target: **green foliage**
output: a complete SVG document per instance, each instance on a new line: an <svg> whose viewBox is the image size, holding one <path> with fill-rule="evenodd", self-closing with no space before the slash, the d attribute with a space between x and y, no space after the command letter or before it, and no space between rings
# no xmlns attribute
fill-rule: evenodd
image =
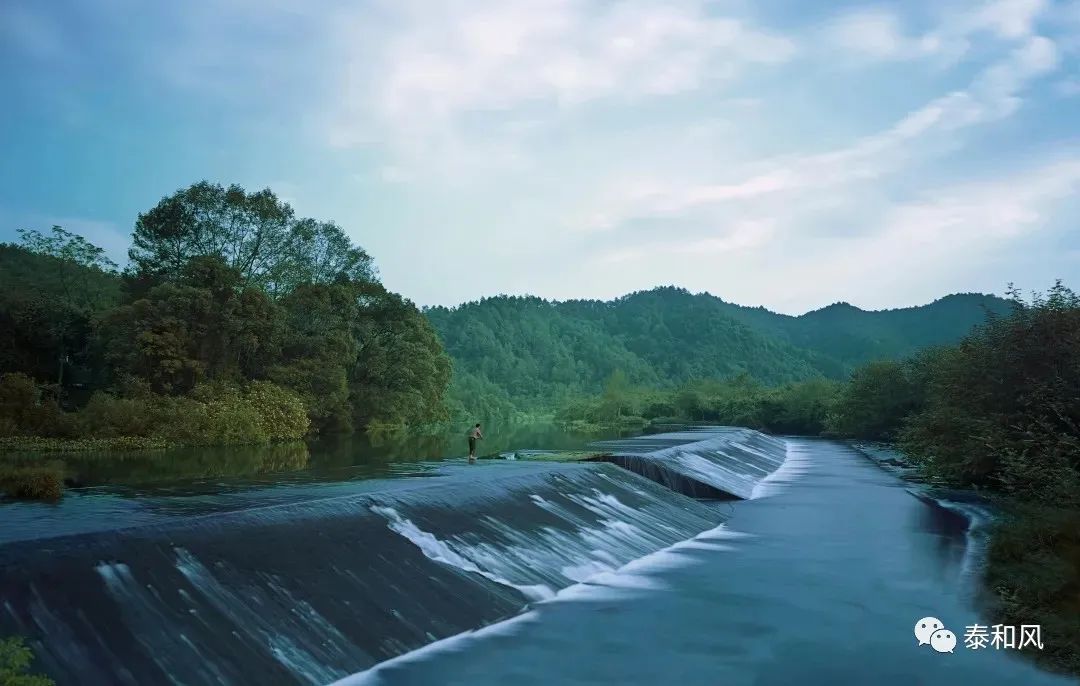
<svg viewBox="0 0 1080 686"><path fill-rule="evenodd" d="M23 231L24 247L0 246L0 322L15 332L12 345L0 346L0 372L22 372L30 379L14 408L0 411L0 434L108 439L139 438L185 443L291 440L307 431L340 432L371 423L402 425L445 420L450 361L427 319L409 302L379 285L371 258L334 223L299 218L269 190L254 192L202 182L169 196L138 218L130 255L134 268L121 279L101 249L57 226L49 236ZM248 389L239 395L195 397L210 388ZM46 395L37 382L56 380ZM60 412L84 406L78 414ZM302 405L309 416L296 415Z"/></svg>
<svg viewBox="0 0 1080 686"><path fill-rule="evenodd" d="M183 394L205 380L238 380L255 376L263 372L277 352L279 325L276 308L266 295L257 289L241 287L241 275L215 257L197 257L186 265L177 281L154 287L142 298L113 310L103 319L102 338L108 342L105 356L116 377L125 372L146 380L155 392Z"/></svg>
<svg viewBox="0 0 1080 686"><path fill-rule="evenodd" d="M0 490L10 497L37 500L57 500L63 495L65 470L62 463L52 462L41 464L12 464L0 462Z"/></svg>
<svg viewBox="0 0 1080 686"><path fill-rule="evenodd" d="M20 371L42 381L84 383L91 379L96 366L91 347L94 316L119 301L120 281L104 260L80 253L98 249L88 245L78 247L79 238L64 239L76 247L27 231L22 234L30 247L0 244L0 331L4 331L6 340L0 347L0 373ZM81 261L75 262L61 258L66 254L74 254ZM56 227L59 236L74 236Z"/></svg>
<svg viewBox="0 0 1080 686"><path fill-rule="evenodd" d="M303 438L310 428L310 421L302 398L297 394L268 382L259 381L247 386L245 399L258 415L260 431L273 441L293 441Z"/></svg>
<svg viewBox="0 0 1080 686"><path fill-rule="evenodd" d="M356 423L362 426L374 423L388 424L427 423L448 419L444 396L451 374L450 361L429 321L409 301L378 286L366 287L361 299L361 307L353 327L353 335L359 343L359 349L348 375L350 401Z"/></svg>
<svg viewBox="0 0 1080 686"><path fill-rule="evenodd" d="M1042 501L1009 502L1006 517L995 527L990 548L986 583L996 597L996 621L1007 624L1041 624L1045 648L1033 656L1047 667L1080 675L1080 509L1059 507Z"/></svg>
<svg viewBox="0 0 1080 686"><path fill-rule="evenodd" d="M142 274L169 279L180 276L193 258L210 255L216 256L239 275L242 284L274 294L286 293L303 284L328 284L342 279L368 282L376 280L371 257L360 248L352 246L343 230L334 223L296 218L292 208L268 189L249 193L236 184L227 187L202 181L164 198L152 209L138 216L129 257Z"/></svg>
<svg viewBox="0 0 1080 686"><path fill-rule="evenodd" d="M307 404L313 429L319 432L346 432L353 428L351 407L349 403L348 372L358 354L358 343L352 334L353 321L358 317L357 293L349 284L320 285L308 284L296 289L281 301L286 326L279 361L269 369L269 379L299 393Z"/></svg>
<svg viewBox="0 0 1080 686"><path fill-rule="evenodd" d="M830 432L845 436L880 441L889 441L894 439L904 420L910 413L922 405L922 389L913 363L889 361L874 361L855 370L839 395L829 426Z"/></svg>
<svg viewBox="0 0 1080 686"><path fill-rule="evenodd" d="M115 438L85 438L69 439L32 436L23 437L0 437L0 453L12 452L35 453L68 453L159 450L174 447L174 443L159 438L140 436L123 436Z"/></svg>
<svg viewBox="0 0 1080 686"><path fill-rule="evenodd" d="M45 676L27 674L33 661L33 654L21 638L13 637L0 640L0 686L53 686L54 682Z"/></svg>
<svg viewBox="0 0 1080 686"><path fill-rule="evenodd" d="M1078 498L1077 480L1080 464L1080 298L1059 283L1045 297L1037 296L1028 304L1015 293L1011 315L994 317L960 344L931 357L926 365L926 407L910 417L902 438L905 449L935 475L954 483L1000 489L1021 497Z"/></svg>
<svg viewBox="0 0 1080 686"><path fill-rule="evenodd" d="M507 416L519 411L534 412L567 405L579 397L600 394L612 373L619 369L630 385L666 389L707 379L731 379L745 374L771 387L817 378L841 380L864 360L901 357L929 344L954 343L984 317L985 311L1002 311L1004 301L988 296L950 296L925 307L869 313L846 304L796 317L728 304L708 294L692 295L685 290L667 287L636 293L609 302L589 301L548 302L537 298L495 297L453 308L430 308L426 312L455 362L449 396L454 415ZM681 396L682 407L654 413L702 419L704 414L732 415L729 411L703 413L697 405L701 390L689 388Z"/></svg>
<svg viewBox="0 0 1080 686"><path fill-rule="evenodd" d="M69 425L55 401L45 396L31 378L21 373L9 373L0 377L0 437L9 436L37 435L42 436L63 436L69 430Z"/></svg>
<svg viewBox="0 0 1080 686"><path fill-rule="evenodd" d="M576 398L564 404L555 415L555 420L567 427L635 427L651 422L655 424L697 422L743 426L777 433L811 435L821 435L834 408L841 387L837 382L821 379L812 379L775 388L764 387L746 375L723 381L695 381L673 389L650 389L629 387L621 375L616 374L610 379L603 394Z"/></svg>

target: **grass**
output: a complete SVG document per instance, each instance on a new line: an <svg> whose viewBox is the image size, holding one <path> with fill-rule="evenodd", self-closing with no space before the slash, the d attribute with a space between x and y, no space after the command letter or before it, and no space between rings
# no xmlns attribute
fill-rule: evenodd
<svg viewBox="0 0 1080 686"><path fill-rule="evenodd" d="M64 488L65 468L63 463L55 461L41 464L0 464L0 490L9 496L20 499L43 500L50 501L59 499L62 495Z"/></svg>
<svg viewBox="0 0 1080 686"><path fill-rule="evenodd" d="M29 436L0 437L0 453L9 452L34 452L49 453L107 451L152 450L175 447L174 443L162 439L146 437L91 438L71 439Z"/></svg>

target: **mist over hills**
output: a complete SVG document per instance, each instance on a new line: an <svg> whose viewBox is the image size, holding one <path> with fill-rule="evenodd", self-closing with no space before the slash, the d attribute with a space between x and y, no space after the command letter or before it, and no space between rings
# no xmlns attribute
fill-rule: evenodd
<svg viewBox="0 0 1080 686"><path fill-rule="evenodd" d="M534 297L498 296L452 308L436 307L424 309L454 361L455 372L450 397L473 407L475 412L497 412L508 404L521 408L538 408L577 394L598 392L617 370L632 384L663 387L702 378L727 378L746 373L764 384L782 384L819 376L841 380L858 364L875 359L898 359L926 347L956 342L985 319L988 312L1007 312L1008 302L996 296L972 293L949 295L924 306L870 312L841 302L797 316L774 313L762 307L738 306L706 293L692 294L684 289L670 286L632 293L611 301L581 300L554 302Z"/></svg>

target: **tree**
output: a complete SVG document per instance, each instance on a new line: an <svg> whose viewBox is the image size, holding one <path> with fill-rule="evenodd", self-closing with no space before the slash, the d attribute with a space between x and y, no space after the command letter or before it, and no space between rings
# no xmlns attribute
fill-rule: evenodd
<svg viewBox="0 0 1080 686"><path fill-rule="evenodd" d="M149 382L153 391L180 395L189 392L200 382L216 380L237 381L263 377L279 352L281 324L279 310L260 289L241 286L240 274L215 257L198 257L189 261L175 282L165 283L154 288L143 298L117 308L104 317L99 342L116 381L130 374Z"/></svg>
<svg viewBox="0 0 1080 686"><path fill-rule="evenodd" d="M38 267L45 271L34 280L41 286L31 295L25 293L21 298L9 296L9 305L4 308L15 329L43 338L39 344L53 355L56 385L62 387L65 380L65 369L72 361L72 356L79 358L85 354L93 315L116 300L116 288L102 287L116 271L116 264L106 257L104 250L81 237L58 226L53 226L49 236L35 230L19 229L23 250L40 257Z"/></svg>
<svg viewBox="0 0 1080 686"><path fill-rule="evenodd" d="M375 281L376 275L371 258L360 248L353 246L341 228L333 223L297 218L291 206L279 199L270 189L249 193L235 183L228 188L204 180L163 199L155 207L138 217L129 256L139 273L161 278L176 278L193 257L216 256L239 274L242 285L259 287L273 295L282 295L305 283L329 284L339 279Z"/></svg>
<svg viewBox="0 0 1080 686"><path fill-rule="evenodd" d="M358 314L357 294L352 284L341 283L332 285L302 284L279 301L285 317L280 356L269 371L270 379L299 393L306 402L313 429L320 432L344 432L353 429L352 410L349 401L348 373L356 359L358 347L352 329Z"/></svg>
<svg viewBox="0 0 1080 686"><path fill-rule="evenodd" d="M359 349L349 373L350 396L355 419L360 426L375 422L391 424L430 422L448 417L443 397L451 376L450 361L430 323L411 302L377 285L361 285L360 308L353 330Z"/></svg>
<svg viewBox="0 0 1080 686"><path fill-rule="evenodd" d="M839 396L830 428L841 435L876 440L889 440L895 437L905 418L920 405L920 389L909 376L909 372L903 363L891 361L877 361L866 364L855 371Z"/></svg>

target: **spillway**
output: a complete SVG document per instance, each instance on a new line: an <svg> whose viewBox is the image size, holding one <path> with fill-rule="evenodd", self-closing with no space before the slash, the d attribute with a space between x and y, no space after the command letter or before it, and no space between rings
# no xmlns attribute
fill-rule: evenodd
<svg viewBox="0 0 1080 686"><path fill-rule="evenodd" d="M592 443L589 448L605 453L604 459L659 483L674 491L696 498L752 498L760 484L784 463L787 451L786 441L753 430L729 427L702 427L696 429Z"/></svg>
<svg viewBox="0 0 1080 686"><path fill-rule="evenodd" d="M605 572L714 528L722 518L719 511L631 472L606 463L557 464L507 463L446 467L433 477L364 485L357 493L172 519L144 526L11 541L0 546L0 634L26 636L43 669L59 684L325 684L431 642L505 619L571 585L601 578Z"/></svg>

